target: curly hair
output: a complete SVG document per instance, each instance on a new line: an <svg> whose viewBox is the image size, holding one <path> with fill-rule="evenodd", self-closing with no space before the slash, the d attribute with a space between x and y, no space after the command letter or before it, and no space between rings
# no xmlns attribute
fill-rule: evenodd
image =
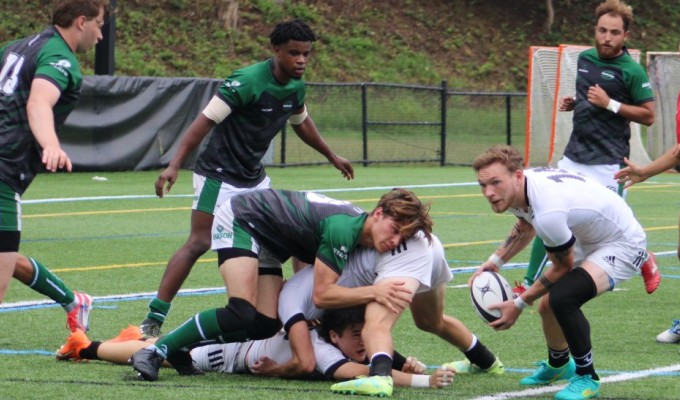
<svg viewBox="0 0 680 400"><path fill-rule="evenodd" d="M316 328L319 336L329 343L331 343L330 334L331 330L341 337L343 332L346 328L365 323L365 318L364 317L366 305L362 304L356 306L344 308L330 309L326 309L320 319L320 324Z"/></svg>
<svg viewBox="0 0 680 400"><path fill-rule="evenodd" d="M310 27L299 19L294 20L277 24L273 31L269 36L271 45L275 46L286 43L291 40L303 42L312 42L316 41L316 37Z"/></svg>
<svg viewBox="0 0 680 400"><path fill-rule="evenodd" d="M625 32L629 31L629 27L632 23L633 19L633 14L632 7L622 1L618 0L607 0L601 4L595 9L596 22L599 21L600 17L607 14L611 14L613 16L619 16L622 18Z"/></svg>

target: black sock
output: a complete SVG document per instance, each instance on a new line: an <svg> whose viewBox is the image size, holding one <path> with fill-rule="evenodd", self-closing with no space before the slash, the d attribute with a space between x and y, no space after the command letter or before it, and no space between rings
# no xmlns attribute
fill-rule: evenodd
<svg viewBox="0 0 680 400"><path fill-rule="evenodd" d="M570 354L569 352L569 348L561 350L558 350L548 347L549 356L548 359L549 365L554 368L559 368L565 365L569 362L569 358Z"/></svg>
<svg viewBox="0 0 680 400"><path fill-rule="evenodd" d="M372 356L371 361L369 368L369 375L372 376L378 375L379 376L391 376L392 368L392 357L385 353L378 353Z"/></svg>
<svg viewBox="0 0 680 400"><path fill-rule="evenodd" d="M483 370L490 368L496 360L495 354L491 353L475 336L476 344L472 348L464 353L466 357L471 363L476 365Z"/></svg>
<svg viewBox="0 0 680 400"><path fill-rule="evenodd" d="M81 359L85 359L98 360L97 351L102 342L100 341L92 341L90 345L79 352L79 356Z"/></svg>

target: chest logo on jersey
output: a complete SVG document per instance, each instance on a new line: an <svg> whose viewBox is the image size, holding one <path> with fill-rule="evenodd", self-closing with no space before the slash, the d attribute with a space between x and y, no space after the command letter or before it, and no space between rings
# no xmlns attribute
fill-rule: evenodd
<svg viewBox="0 0 680 400"><path fill-rule="evenodd" d="M235 92L237 87L241 86L241 84L238 80L234 80L232 81L228 81L224 83L224 86L230 90L231 92Z"/></svg>
<svg viewBox="0 0 680 400"><path fill-rule="evenodd" d="M55 63L50 63L50 65L54 67L56 69L61 73L66 76L68 75L68 74L67 70L73 65L68 61L69 60L63 59Z"/></svg>
<svg viewBox="0 0 680 400"><path fill-rule="evenodd" d="M284 103L282 106L283 110L287 112L292 109L293 105L293 104L291 100L289 100L285 102Z"/></svg>
<svg viewBox="0 0 680 400"><path fill-rule="evenodd" d="M339 248L333 248L333 251L336 257L340 258L344 260L347 260L348 256L348 251L347 249L344 245Z"/></svg>
<svg viewBox="0 0 680 400"><path fill-rule="evenodd" d="M615 74L611 71L603 70L600 75L603 80L614 80L615 78Z"/></svg>

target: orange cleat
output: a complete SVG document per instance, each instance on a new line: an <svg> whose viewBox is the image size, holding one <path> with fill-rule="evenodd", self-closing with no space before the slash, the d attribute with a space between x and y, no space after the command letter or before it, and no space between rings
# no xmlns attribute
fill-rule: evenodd
<svg viewBox="0 0 680 400"><path fill-rule="evenodd" d="M60 347L60 349L56 352L55 356L57 360L69 360L80 361L80 351L88 347L92 343L84 332L77 328L76 331L71 333L68 337L66 343Z"/></svg>

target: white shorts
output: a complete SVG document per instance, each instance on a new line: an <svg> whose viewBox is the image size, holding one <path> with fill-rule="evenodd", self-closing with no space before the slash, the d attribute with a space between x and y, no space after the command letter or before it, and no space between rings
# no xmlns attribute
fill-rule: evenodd
<svg viewBox="0 0 680 400"><path fill-rule="evenodd" d="M604 165L586 165L575 162L564 156L558 161L557 166L558 168L577 173L577 174L588 177L591 179L595 180L616 193L625 198L627 191L623 189L623 185L618 184L613 175L622 167L618 164Z"/></svg>
<svg viewBox="0 0 680 400"><path fill-rule="evenodd" d="M254 187L246 188L239 188L223 182L194 173L193 176L193 184L194 192L192 209L215 215L216 209L230 198L238 194L261 189L266 189L270 188L271 180L267 175L261 183Z"/></svg>
<svg viewBox="0 0 680 400"><path fill-rule="evenodd" d="M587 250L577 247L575 248L574 261L574 265L577 267L581 265L584 259L596 264L606 272L615 286L625 281L638 274L641 266L645 260L646 256L645 243L632 244L628 243L617 243L597 247L591 250ZM585 256L583 251L588 251Z"/></svg>

